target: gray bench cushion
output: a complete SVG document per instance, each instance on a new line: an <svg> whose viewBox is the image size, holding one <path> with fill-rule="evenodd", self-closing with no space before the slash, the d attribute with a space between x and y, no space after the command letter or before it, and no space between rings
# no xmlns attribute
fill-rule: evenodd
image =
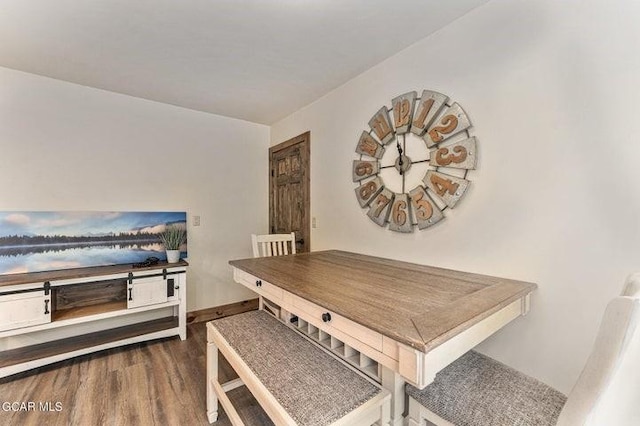
<svg viewBox="0 0 640 426"><path fill-rule="evenodd" d="M407 385L406 392L425 407L445 419L459 426L476 426L480 425L509 426L536 426L555 425L560 412L566 400L564 395L543 383L478 352L470 351L437 374L434 382L421 391L413 386Z"/></svg>
<svg viewBox="0 0 640 426"><path fill-rule="evenodd" d="M326 425L334 422L361 405L381 392L380 388L365 379L276 319L263 311L253 311L212 321L213 325L249 367L255 375L296 422L300 425Z"/></svg>

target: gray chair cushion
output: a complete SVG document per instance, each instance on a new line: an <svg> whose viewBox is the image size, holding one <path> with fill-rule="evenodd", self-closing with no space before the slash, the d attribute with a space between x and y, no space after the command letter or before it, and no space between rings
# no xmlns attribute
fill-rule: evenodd
<svg viewBox="0 0 640 426"><path fill-rule="evenodd" d="M249 367L255 375L299 425L314 426L331 424L380 393L381 389L373 384L273 317L263 311L253 311L212 321L213 325Z"/></svg>
<svg viewBox="0 0 640 426"><path fill-rule="evenodd" d="M438 373L434 381L422 391L410 385L406 389L407 393L422 405L442 418L459 426L513 426L536 426L555 425L561 410L566 401L566 396L545 384L478 352L469 351L459 359Z"/></svg>

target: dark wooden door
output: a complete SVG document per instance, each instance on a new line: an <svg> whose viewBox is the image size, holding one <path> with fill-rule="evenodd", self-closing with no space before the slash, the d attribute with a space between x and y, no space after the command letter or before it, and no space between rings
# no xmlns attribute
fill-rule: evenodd
<svg viewBox="0 0 640 426"><path fill-rule="evenodd" d="M269 224L271 233L296 233L296 251L301 252L308 252L310 248L310 131L298 136L270 148L269 152L270 178L270 199Z"/></svg>

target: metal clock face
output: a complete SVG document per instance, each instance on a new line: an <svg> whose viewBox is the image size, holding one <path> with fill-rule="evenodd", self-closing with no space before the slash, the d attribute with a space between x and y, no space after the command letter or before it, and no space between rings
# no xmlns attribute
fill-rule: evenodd
<svg viewBox="0 0 640 426"><path fill-rule="evenodd" d="M369 121L369 129L362 132L355 150L360 157L352 163L352 179L359 185L355 190L356 197L361 207L367 210L367 215L374 223L398 232L413 232L414 228L425 229L443 220L445 209L455 207L467 190L470 183L466 178L469 170L476 168L477 148L477 139L469 134L471 123L463 109L456 103L450 103L448 96L432 91L424 90L419 98L415 91L395 97L391 103L391 111L385 106L379 109Z"/></svg>

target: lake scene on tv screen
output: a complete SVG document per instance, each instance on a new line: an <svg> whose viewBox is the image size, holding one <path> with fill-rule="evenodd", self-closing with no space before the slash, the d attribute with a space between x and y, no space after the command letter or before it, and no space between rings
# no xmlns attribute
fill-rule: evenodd
<svg viewBox="0 0 640 426"><path fill-rule="evenodd" d="M0 212L0 274L11 274L79 268L84 267L142 263L151 256L166 262L166 254L159 236L169 226L186 228L186 212L33 212L15 211L13 212ZM187 257L187 242L180 247L181 258Z"/></svg>

